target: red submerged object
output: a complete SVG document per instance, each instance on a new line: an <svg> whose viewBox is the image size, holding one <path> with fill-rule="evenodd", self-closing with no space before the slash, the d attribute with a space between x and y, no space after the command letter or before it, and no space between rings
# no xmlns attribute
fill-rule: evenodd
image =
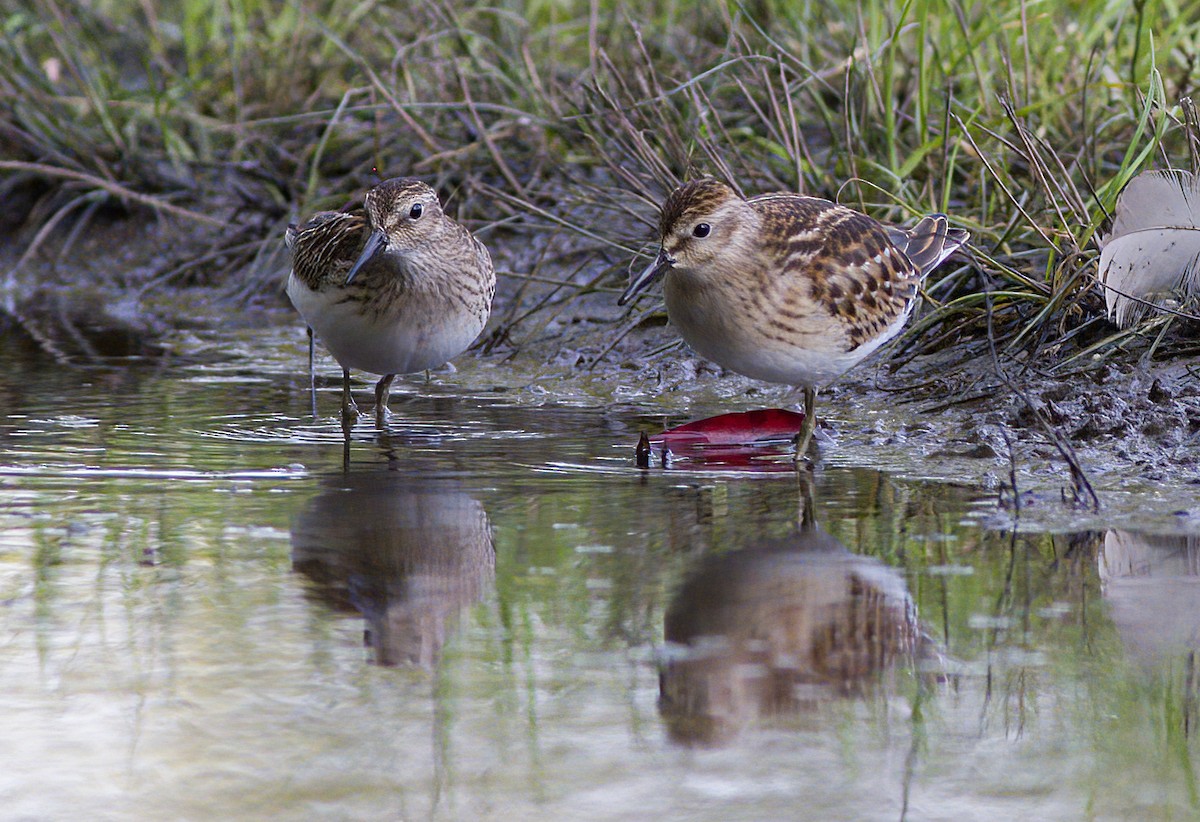
<svg viewBox="0 0 1200 822"><path fill-rule="evenodd" d="M649 437L651 447L659 452L668 451L673 456L701 462L731 465L752 465L757 458L773 457L794 452L794 441L804 421L804 414L783 409L774 408L723 414L684 424Z"/></svg>

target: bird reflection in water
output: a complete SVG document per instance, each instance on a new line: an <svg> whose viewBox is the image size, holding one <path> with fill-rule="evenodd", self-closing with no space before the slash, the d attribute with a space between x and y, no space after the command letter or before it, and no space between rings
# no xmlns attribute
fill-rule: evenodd
<svg viewBox="0 0 1200 822"><path fill-rule="evenodd" d="M1102 549L1098 555L1098 568L1103 594L1114 622L1132 660L1148 667L1154 667L1182 654L1191 658L1200 650L1200 536L1181 534L1152 534L1110 529L1104 536Z"/></svg>
<svg viewBox="0 0 1200 822"><path fill-rule="evenodd" d="M823 698L864 694L899 660L913 656L922 638L913 602L899 573L874 558L856 555L814 524L806 523L795 536L704 558L674 597L665 616L666 647L660 673L660 708L673 740L690 744L713 744L725 741L761 718L793 713Z"/></svg>
<svg viewBox="0 0 1200 822"><path fill-rule="evenodd" d="M480 600L495 578L495 553L491 527L483 506L453 481L421 480L388 472L362 472L331 478L294 520L291 532L293 567L311 578L320 597L341 609L358 611L366 619L365 643L372 648L375 662L383 666L410 665L431 669L439 663L443 646L463 611Z"/></svg>

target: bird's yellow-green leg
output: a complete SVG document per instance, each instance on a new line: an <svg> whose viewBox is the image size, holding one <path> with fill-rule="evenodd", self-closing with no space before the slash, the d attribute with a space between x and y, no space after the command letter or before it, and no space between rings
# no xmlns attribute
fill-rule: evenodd
<svg viewBox="0 0 1200 822"><path fill-rule="evenodd" d="M308 344L308 357L310 384L311 410L314 420L318 418L317 399L315 385L314 351L315 343L313 328L307 326Z"/></svg>
<svg viewBox="0 0 1200 822"><path fill-rule="evenodd" d="M801 460L806 453L812 440L816 422L815 411L816 389L805 387L804 392L804 420L797 436L797 445L795 457L797 461Z"/></svg>
<svg viewBox="0 0 1200 822"><path fill-rule="evenodd" d="M378 382L375 391L376 404L375 408L376 422L378 427L383 427L387 419L391 414L387 406L390 389L396 375L392 374L384 375Z"/></svg>
<svg viewBox="0 0 1200 822"><path fill-rule="evenodd" d="M349 429L357 419L359 412L351 394L350 381L350 373L348 369L343 369L343 384L342 407L341 411L343 427Z"/></svg>

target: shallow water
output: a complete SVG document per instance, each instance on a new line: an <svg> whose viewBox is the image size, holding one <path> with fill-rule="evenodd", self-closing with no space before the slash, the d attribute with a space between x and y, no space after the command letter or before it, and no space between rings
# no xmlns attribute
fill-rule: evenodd
<svg viewBox="0 0 1200 822"><path fill-rule="evenodd" d="M192 337L173 361L65 369L6 346L0 360L0 769L0 816L7 818L601 819L668 818L976 819L1177 818L1200 814L1195 747L1200 568L1193 535L1144 535L1127 522L1079 533L995 532L996 495L842 464L818 468L811 482L818 528L800 528L803 486L793 472L634 468L636 432L682 421L655 406L554 398L481 365L396 385L388 434L360 422L344 468L335 381L321 387L321 419L309 416L303 349L292 329Z"/></svg>

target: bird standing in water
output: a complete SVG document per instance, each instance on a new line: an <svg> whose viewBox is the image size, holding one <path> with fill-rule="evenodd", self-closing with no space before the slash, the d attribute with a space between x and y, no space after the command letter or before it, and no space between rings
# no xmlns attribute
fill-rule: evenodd
<svg viewBox="0 0 1200 822"><path fill-rule="evenodd" d="M438 367L470 346L487 323L495 290L495 273L487 248L461 225L444 214L434 189L415 178L391 178L367 192L363 213L320 212L300 226L289 225L285 239L294 259L286 290L290 300L343 369L342 420L347 433L359 414L350 392L350 368L382 375L375 388L377 424L382 428L387 416L387 399L394 376Z"/></svg>
<svg viewBox="0 0 1200 822"><path fill-rule="evenodd" d="M631 282L619 300L622 305L661 276L664 280L664 296L670 321L697 353L751 378L803 387L805 416L797 442L797 459L806 452L814 430L816 393L899 333L912 311L922 279L970 237L966 231L949 227L945 215L928 215L909 230L884 225L870 217L827 200L788 193L766 194L746 199L722 182L708 177L677 188L663 204L659 228L660 250L653 262Z"/></svg>

